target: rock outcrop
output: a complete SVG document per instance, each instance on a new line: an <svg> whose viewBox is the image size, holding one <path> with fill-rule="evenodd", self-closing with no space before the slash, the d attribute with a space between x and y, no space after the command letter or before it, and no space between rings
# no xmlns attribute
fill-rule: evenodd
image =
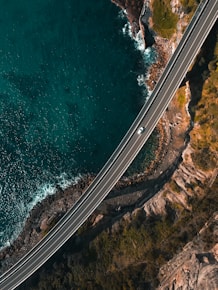
<svg viewBox="0 0 218 290"><path fill-rule="evenodd" d="M135 37L140 29L139 21L142 9L144 2L144 0L133 1L131 0L111 0L111 1L122 9L126 14L126 15L131 27L131 31L134 37Z"/></svg>
<svg viewBox="0 0 218 290"><path fill-rule="evenodd" d="M160 286L156 289L161 290L169 289L182 290L187 290L194 289L199 290L203 289L208 290L214 290L218 289L218 213L217 211L197 235L192 242L188 243L178 255L177 255L160 269L159 274ZM210 241L214 241L212 247L208 246L210 243Z"/></svg>
<svg viewBox="0 0 218 290"><path fill-rule="evenodd" d="M140 0L136 1L126 0L110 0L122 9L126 15L127 18L129 22L131 31L133 38L137 37L138 33L141 33L144 43L144 47L146 48L151 46L155 43L155 39L152 32L149 27L149 20L151 16L151 13L149 5L151 3L148 1Z"/></svg>

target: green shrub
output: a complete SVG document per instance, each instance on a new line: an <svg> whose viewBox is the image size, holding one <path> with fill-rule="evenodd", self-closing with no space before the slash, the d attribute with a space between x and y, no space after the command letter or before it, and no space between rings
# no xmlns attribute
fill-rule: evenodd
<svg viewBox="0 0 218 290"><path fill-rule="evenodd" d="M192 159L196 166L203 170L207 170L214 169L216 166L216 157L214 153L209 150L211 149L207 148L202 148L204 149L200 150L197 152L192 153Z"/></svg>
<svg viewBox="0 0 218 290"><path fill-rule="evenodd" d="M178 21L178 16L172 12L169 0L154 0L153 5L153 14L154 30L161 36L165 38L171 38L173 34L176 30L176 26Z"/></svg>

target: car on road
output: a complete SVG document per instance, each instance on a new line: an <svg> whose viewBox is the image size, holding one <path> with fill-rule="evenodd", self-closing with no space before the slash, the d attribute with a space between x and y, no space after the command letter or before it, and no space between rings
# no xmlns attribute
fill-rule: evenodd
<svg viewBox="0 0 218 290"><path fill-rule="evenodd" d="M141 126L137 131L137 134L140 135L145 131L145 127Z"/></svg>

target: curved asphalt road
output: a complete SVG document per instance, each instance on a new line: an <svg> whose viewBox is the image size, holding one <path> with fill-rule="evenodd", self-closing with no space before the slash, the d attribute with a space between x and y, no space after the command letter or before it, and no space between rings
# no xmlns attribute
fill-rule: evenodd
<svg viewBox="0 0 218 290"><path fill-rule="evenodd" d="M174 54L170 60L165 70L149 100L143 107L136 119L118 147L90 186L79 200L48 234L45 238L41 241L15 265L0 277L0 290L10 290L14 289L24 281L52 256L76 231L92 213L103 200L126 170L147 140L173 97L175 92L185 75L190 65L215 22L218 15L218 0L204 0L199 6ZM146 128L143 134L137 134L137 129L142 125Z"/></svg>

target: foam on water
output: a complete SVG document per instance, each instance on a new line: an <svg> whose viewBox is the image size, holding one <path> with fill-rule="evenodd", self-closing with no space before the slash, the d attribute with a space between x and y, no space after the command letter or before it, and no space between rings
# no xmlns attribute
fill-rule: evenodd
<svg viewBox="0 0 218 290"><path fill-rule="evenodd" d="M30 196L33 196L33 198L29 203L25 203L25 201L20 199L19 203L13 205L16 209L17 214L17 218L18 218L15 230L14 229L12 233L9 229L7 232L9 236L5 236L5 232L0 232L1 242L0 249L1 249L10 245L18 236L22 230L23 226L24 226L25 220L29 213L34 207L38 203L43 201L46 197L50 195L54 195L57 191L57 184L63 189L66 189L72 185L76 184L81 180L82 176L83 175L79 175L74 177L69 178L67 174L66 173L62 173L61 175L56 177L55 180L56 178L57 183L53 182L43 184L34 192L31 194L30 192ZM7 207L7 204L5 204L5 207Z"/></svg>
<svg viewBox="0 0 218 290"><path fill-rule="evenodd" d="M128 23L125 23L122 29L123 34L128 36L132 39L133 39L136 49L140 51L144 56L145 50L145 44L143 38L143 36L141 30L139 30L137 34L135 35L137 36L133 36L131 26L129 21L126 22ZM148 54L147 52L146 55Z"/></svg>
<svg viewBox="0 0 218 290"><path fill-rule="evenodd" d="M125 23L122 29L122 31L124 35L128 35L129 37L134 39L132 33L131 26L129 22L128 22L126 23Z"/></svg>
<svg viewBox="0 0 218 290"><path fill-rule="evenodd" d="M149 47L145 48L145 44L141 30L140 29L135 37L133 37L131 26L128 20L124 25L122 29L122 33L127 36L131 38L134 42L134 45L137 50L141 53L145 66L146 67L148 67L154 63L156 59L156 52L154 48L153 47ZM144 87L143 93L142 93L144 97L144 102L147 102L152 92L148 89L146 85L146 81L149 77L149 74L150 73L146 72L137 76L137 82L139 86ZM126 14L124 10L120 15L121 15L122 19L126 19Z"/></svg>
<svg viewBox="0 0 218 290"><path fill-rule="evenodd" d="M121 9L118 14L118 16L122 19L126 19L127 12L126 9Z"/></svg>
<svg viewBox="0 0 218 290"><path fill-rule="evenodd" d="M145 50L145 44L141 30L140 29L135 38L135 42L136 48L144 54Z"/></svg>
<svg viewBox="0 0 218 290"><path fill-rule="evenodd" d="M146 79L144 74L139 75L137 77L137 81L139 86L144 86L145 84L145 79Z"/></svg>

